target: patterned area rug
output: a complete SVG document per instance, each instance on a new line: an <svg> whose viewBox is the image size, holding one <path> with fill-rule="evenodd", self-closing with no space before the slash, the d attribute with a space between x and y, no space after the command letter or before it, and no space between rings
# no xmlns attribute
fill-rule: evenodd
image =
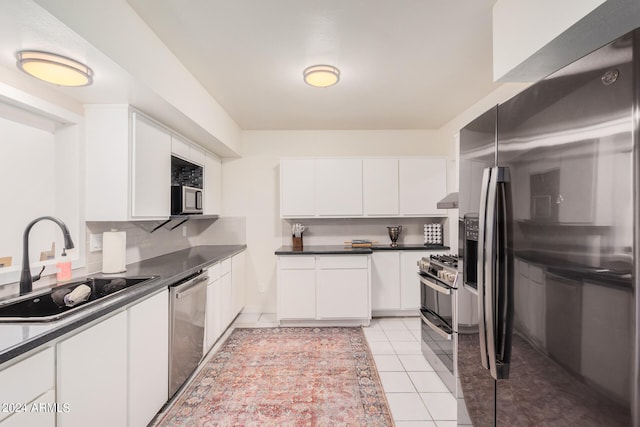
<svg viewBox="0 0 640 427"><path fill-rule="evenodd" d="M394 426L371 353L361 329L336 327L310 328L284 327L277 328L235 329L217 353L207 363L160 421L160 426Z"/></svg>

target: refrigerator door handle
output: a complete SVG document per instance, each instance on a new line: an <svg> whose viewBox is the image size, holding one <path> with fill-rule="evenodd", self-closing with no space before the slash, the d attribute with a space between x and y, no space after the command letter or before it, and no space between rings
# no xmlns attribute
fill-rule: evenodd
<svg viewBox="0 0 640 427"><path fill-rule="evenodd" d="M481 196L478 243L478 303L480 323L480 346L482 367L489 370L494 379L508 378L509 365L511 321L509 301L511 297L508 292L509 286L507 282L510 272L508 255L506 249L508 238L508 203L505 184L509 181L509 168L494 167L485 169L483 177L483 192Z"/></svg>
<svg viewBox="0 0 640 427"><path fill-rule="evenodd" d="M487 217L491 218L491 214L488 210L487 204L491 173L491 168L485 168L483 172L482 187L479 213L478 230L477 278L478 306L479 328L479 339L481 363L484 369L489 369L489 364L487 350L487 326L485 308L485 288L487 284L492 282L487 282L485 273L486 265L485 261L488 255L485 250L487 241L486 236Z"/></svg>

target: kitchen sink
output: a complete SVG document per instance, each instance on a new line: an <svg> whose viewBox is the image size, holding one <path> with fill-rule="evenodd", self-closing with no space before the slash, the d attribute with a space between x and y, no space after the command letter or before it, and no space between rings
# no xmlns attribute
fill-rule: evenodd
<svg viewBox="0 0 640 427"><path fill-rule="evenodd" d="M150 277L126 277L90 278L54 287L43 292L36 292L9 301L4 304L0 303L0 323L15 322L48 322L60 319L84 309L94 306L98 302L110 297L121 294L126 289L156 278L154 275ZM87 285L91 290L91 294L87 300L72 307L64 306L63 295L81 285Z"/></svg>

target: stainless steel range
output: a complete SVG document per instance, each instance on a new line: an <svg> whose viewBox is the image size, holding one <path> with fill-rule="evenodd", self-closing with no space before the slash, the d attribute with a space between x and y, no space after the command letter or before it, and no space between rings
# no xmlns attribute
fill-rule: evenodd
<svg viewBox="0 0 640 427"><path fill-rule="evenodd" d="M451 392L455 393L454 360L454 351L456 339L455 320L455 313L457 297L458 258L454 255L432 255L418 260L421 301L420 313L421 323L422 352L426 358Z"/></svg>

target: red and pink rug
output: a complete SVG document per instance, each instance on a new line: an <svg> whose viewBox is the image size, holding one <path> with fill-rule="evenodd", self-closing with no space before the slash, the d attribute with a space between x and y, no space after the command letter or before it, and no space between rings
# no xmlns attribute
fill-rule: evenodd
<svg viewBox="0 0 640 427"><path fill-rule="evenodd" d="M159 422L160 426L394 426L371 353L361 328L290 328L235 329L217 353L207 363Z"/></svg>

